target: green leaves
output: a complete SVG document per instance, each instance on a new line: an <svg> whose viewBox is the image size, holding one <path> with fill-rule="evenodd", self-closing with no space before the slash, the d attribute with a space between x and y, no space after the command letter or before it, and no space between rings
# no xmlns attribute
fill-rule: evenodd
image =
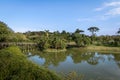
<svg viewBox="0 0 120 80"><path fill-rule="evenodd" d="M41 36L38 43L40 49L42 50L50 48L55 49L65 49L66 47L66 40L61 37L55 33L50 35L50 34L47 33L47 36L46 34Z"/></svg>
<svg viewBox="0 0 120 80"><path fill-rule="evenodd" d="M74 41L76 42L77 46L85 46L90 44L90 38L84 35L85 34L74 33L73 38L74 36Z"/></svg>

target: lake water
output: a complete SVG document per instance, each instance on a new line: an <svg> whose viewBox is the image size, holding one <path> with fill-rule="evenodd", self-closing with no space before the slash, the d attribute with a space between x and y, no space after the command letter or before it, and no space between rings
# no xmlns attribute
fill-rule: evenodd
<svg viewBox="0 0 120 80"><path fill-rule="evenodd" d="M33 52L29 53L28 58L33 61L33 62L39 64L37 65L43 66L58 73L62 73L67 74L67 73L75 71L78 75L84 75L83 80L120 80L120 52L119 54L107 53L91 52L87 52L79 50L69 50L69 51L62 53L49 53Z"/></svg>

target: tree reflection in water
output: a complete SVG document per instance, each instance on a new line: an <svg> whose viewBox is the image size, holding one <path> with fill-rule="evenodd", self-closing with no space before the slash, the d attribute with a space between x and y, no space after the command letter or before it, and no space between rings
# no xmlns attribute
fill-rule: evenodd
<svg viewBox="0 0 120 80"><path fill-rule="evenodd" d="M57 66L61 63L59 62L64 62L66 60L67 56L70 56L72 59L74 64L83 63L81 62L86 62L91 65L96 65L100 63L98 62L103 62L104 63L106 59L105 59L106 57L108 61L115 60L113 61L117 62L117 63L120 68L120 54L113 54L103 53L91 52L87 52L83 50L82 50L73 49L66 52L56 53L45 53L38 51L30 52L33 54L31 55L27 55L30 57L36 55L40 56L38 57L40 58L44 58L45 60L44 65L43 66L47 67L52 64L53 66Z"/></svg>

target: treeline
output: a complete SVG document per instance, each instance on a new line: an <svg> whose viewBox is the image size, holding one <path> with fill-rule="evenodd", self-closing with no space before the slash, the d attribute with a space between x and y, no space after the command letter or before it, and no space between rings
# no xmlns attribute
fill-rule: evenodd
<svg viewBox="0 0 120 80"><path fill-rule="evenodd" d="M112 35L113 36L107 35L97 36L96 33L97 32L100 30L98 27L91 27L87 29L91 32L91 36L84 34L84 31L79 29L76 29L73 33L67 32L64 30L61 32L57 31L51 32L49 30L41 31L30 31L23 33L16 33L11 29L3 22L0 21L0 42L26 42L31 41L29 42L34 42L38 43L40 49L49 49L47 48L56 49L65 49L65 48L70 46L83 47L90 45L94 45L111 46L120 46L120 35ZM120 34L120 28L118 31L114 32Z"/></svg>
<svg viewBox="0 0 120 80"><path fill-rule="evenodd" d="M100 30L98 27L91 27L87 29L93 34L91 36L87 35L85 35L83 30L77 29L72 33L68 32L67 33L64 29L62 32L57 31L53 32L49 32L49 30L41 31L37 32L33 32L27 31L29 32L24 33L28 39L32 40L32 41L40 43L39 44L40 48L46 49L49 48L62 49L66 47L68 46L66 45L74 45L78 47L82 47L90 45L109 46L120 46L120 36L118 35L111 35L113 36L107 35L98 36L97 37L96 32ZM120 32L120 28L117 32L119 34ZM76 43L74 44L69 44L73 42L74 42Z"/></svg>

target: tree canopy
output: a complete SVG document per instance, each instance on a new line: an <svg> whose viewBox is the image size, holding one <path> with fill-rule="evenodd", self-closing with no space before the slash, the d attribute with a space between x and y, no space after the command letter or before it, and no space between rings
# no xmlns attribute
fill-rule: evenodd
<svg viewBox="0 0 120 80"><path fill-rule="evenodd" d="M92 32L92 36L94 36L96 34L94 33L100 30L98 27L91 27L87 29L91 32Z"/></svg>

